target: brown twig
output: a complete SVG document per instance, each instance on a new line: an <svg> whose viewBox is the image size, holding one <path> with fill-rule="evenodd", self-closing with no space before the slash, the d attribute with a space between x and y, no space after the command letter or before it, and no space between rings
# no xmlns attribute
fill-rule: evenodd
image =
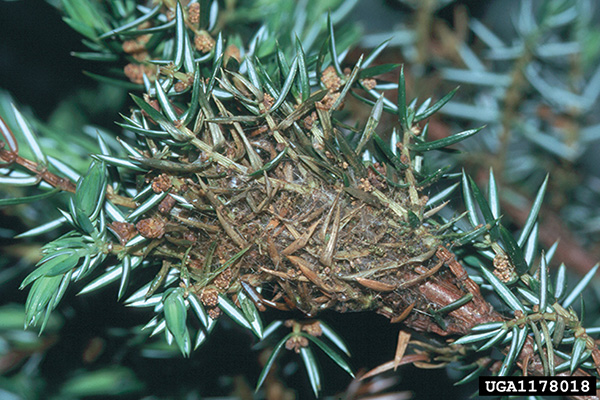
<svg viewBox="0 0 600 400"><path fill-rule="evenodd" d="M47 183L56 188L73 193L75 193L75 185L68 179L60 177L53 173L47 170L46 166L41 166L33 161L26 159L18 155L17 153L0 148L0 160L7 164L15 164L19 165L33 173L37 176L39 180Z"/></svg>

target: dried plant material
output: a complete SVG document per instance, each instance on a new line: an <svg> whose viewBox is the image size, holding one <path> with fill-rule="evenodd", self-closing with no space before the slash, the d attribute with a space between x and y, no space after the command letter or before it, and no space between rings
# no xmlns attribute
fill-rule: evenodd
<svg viewBox="0 0 600 400"><path fill-rule="evenodd" d="M281 252L281 254L286 255L290 255L306 246L308 242L312 236L320 221L315 221L308 229L306 232L299 237ZM269 237L269 246L274 246L274 242ZM276 260L280 257L274 254L274 259Z"/></svg>
<svg viewBox="0 0 600 400"><path fill-rule="evenodd" d="M413 363L413 365L421 369L440 369L446 367L448 363L439 363L435 364L417 361Z"/></svg>
<svg viewBox="0 0 600 400"><path fill-rule="evenodd" d="M382 282L364 278L363 278L358 277L354 279L363 286L370 289L381 292L387 292L392 291L397 288L397 285L393 285L387 284Z"/></svg>
<svg viewBox="0 0 600 400"><path fill-rule="evenodd" d="M233 275L231 268L227 268L222 272L213 280L213 284L219 288L219 289L223 290L227 289L230 285Z"/></svg>
<svg viewBox="0 0 600 400"><path fill-rule="evenodd" d="M319 321L314 321L316 322L302 324L302 330L312 336L319 337L323 334L320 323Z"/></svg>
<svg viewBox="0 0 600 400"><path fill-rule="evenodd" d="M394 360L384 363L372 369L362 376L361 375L360 380L364 380L394 369L401 365L411 364L417 362L427 361L430 359L428 355L424 354L411 354L403 357L397 365Z"/></svg>
<svg viewBox="0 0 600 400"><path fill-rule="evenodd" d="M313 126L314 123L317 119L317 113L315 112L313 112L308 115L308 116L304 118L303 122L305 129L306 129L310 130Z"/></svg>
<svg viewBox="0 0 600 400"><path fill-rule="evenodd" d="M165 232L165 222L159 219L155 218L148 218L140 220L136 225L136 228L141 235L146 238L152 239L156 239L164 237Z"/></svg>
<svg viewBox="0 0 600 400"><path fill-rule="evenodd" d="M337 74L336 70L333 66L329 66L324 70L322 75L321 80L327 89L332 93L338 91L342 84L341 78Z"/></svg>
<svg viewBox="0 0 600 400"><path fill-rule="evenodd" d="M360 181L359 185L358 183L358 188L366 192L372 192L375 188L371 185L370 181L366 178L361 178Z"/></svg>
<svg viewBox="0 0 600 400"><path fill-rule="evenodd" d="M190 85L186 82L182 81L178 81L180 82L175 83L174 87L175 91L179 93L185 91Z"/></svg>
<svg viewBox="0 0 600 400"><path fill-rule="evenodd" d="M393 370L395 371L400 364L405 354L406 349L410 340L411 335L401 330L399 332L396 350L395 352Z"/></svg>
<svg viewBox="0 0 600 400"><path fill-rule="evenodd" d="M270 110L273 105L275 104L275 100L272 96L267 93L264 93L263 98L263 105L266 111Z"/></svg>
<svg viewBox="0 0 600 400"><path fill-rule="evenodd" d="M207 312L210 318L214 320L218 319L222 314L222 312L220 308L218 307L208 308Z"/></svg>
<svg viewBox="0 0 600 400"><path fill-rule="evenodd" d="M129 223L123 222L115 221L110 225L118 236L121 244L124 245L132 238L134 237L137 232L135 225Z"/></svg>
<svg viewBox="0 0 600 400"><path fill-rule="evenodd" d="M308 339L303 336L293 336L287 340L285 346L287 350L293 350L298 354L300 353L300 349L308 346L309 342L308 343Z"/></svg>
<svg viewBox="0 0 600 400"><path fill-rule="evenodd" d="M401 322L405 319L406 319L413 309L416 303L412 302L409 306L404 309L400 315L393 317L390 319L390 323L397 323Z"/></svg>
<svg viewBox="0 0 600 400"><path fill-rule="evenodd" d="M337 203L334 220L328 240L326 246L323 250L320 256L320 261L323 265L327 266L331 266L333 260L333 256L336 248L338 235L340 228L340 210L339 203Z"/></svg>
<svg viewBox="0 0 600 400"><path fill-rule="evenodd" d="M207 307L212 307L210 308L217 306L219 303L219 299L218 297L219 293L216 289L208 288L204 289L200 295L200 299L203 304Z"/></svg>
<svg viewBox="0 0 600 400"><path fill-rule="evenodd" d="M404 282L398 287L403 288L407 288L415 285L425 280L429 277L434 275L443 265L443 262L440 261L439 263L432 268L428 270L422 271L419 276L413 279Z"/></svg>
<svg viewBox="0 0 600 400"><path fill-rule="evenodd" d="M173 186L171 177L169 175L165 174L161 174L152 180L152 188L155 193L161 193L167 191Z"/></svg>
<svg viewBox="0 0 600 400"><path fill-rule="evenodd" d="M315 272L310 264L306 261L300 257L292 256L291 255L286 257L296 266L297 266L305 277L312 282L319 288L324 290L327 292L331 292L334 290L326 284L319 275Z"/></svg>
<svg viewBox="0 0 600 400"><path fill-rule="evenodd" d="M316 108L319 110L329 111L333 106L340 95L340 93L329 93L321 100L316 102Z"/></svg>
<svg viewBox="0 0 600 400"><path fill-rule="evenodd" d="M172 210L175 205L177 201L172 196L168 195L158 204L158 209L161 214L168 214Z"/></svg>

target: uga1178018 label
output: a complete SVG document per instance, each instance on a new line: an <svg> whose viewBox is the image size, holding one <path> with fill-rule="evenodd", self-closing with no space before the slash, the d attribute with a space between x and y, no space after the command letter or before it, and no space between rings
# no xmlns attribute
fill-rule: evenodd
<svg viewBox="0 0 600 400"><path fill-rule="evenodd" d="M595 377L589 376L564 376L542 377L505 377L483 376L479 378L479 396L525 395L565 396L586 395L596 395L596 381Z"/></svg>

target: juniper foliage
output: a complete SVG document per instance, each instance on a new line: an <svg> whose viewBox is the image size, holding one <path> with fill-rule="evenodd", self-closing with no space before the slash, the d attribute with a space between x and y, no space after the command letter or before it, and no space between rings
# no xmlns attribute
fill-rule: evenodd
<svg viewBox="0 0 600 400"><path fill-rule="evenodd" d="M329 387L320 363L328 359L353 378L361 360L352 360L347 340L354 332L333 330L331 320L352 312L369 312L390 320L399 331L395 354L348 387L346 398L376 395L388 385L377 377L407 363L423 368L446 367L463 371L456 384L467 384L481 375L599 375L600 352L593 337L599 330L594 312L586 312L583 296L599 265L588 270L577 284L567 285L568 265L552 268L559 244L540 245L539 213L552 179L545 175L534 190L530 182L545 170L543 163L525 161L549 152L572 164L585 153L579 150L596 139L592 127L567 144L557 140L560 128L541 134L541 119L531 117L532 108L544 101L580 124L590 121L599 91L592 61L598 52L577 47L589 40L593 20L579 21L590 1L551 1L539 7L524 1L518 14L517 39L510 48L475 18L468 27L490 49L485 62L465 42L453 48L466 68L441 67L442 78L473 86L443 93L421 101L411 98L411 85L426 81L426 67L435 64L431 35L439 11L450 2L409 2L414 23L400 27L397 40L375 44L344 19L358 1L163 1L159 2L64 0L60 3L65 22L81 35L89 51L73 55L100 64L88 77L130 92L130 109L122 112L114 132L89 130L73 144L3 100L0 184L7 192L0 205L17 209L33 202L56 206L56 216L17 236L53 238L42 246L42 255L20 285L29 292L23 307L4 307L3 339L8 349L18 348L23 337L35 344L35 352L2 383L4 392L37 398L35 387L18 388L62 329L59 314L69 314L61 300L70 292L124 303L132 314L139 308L147 320L146 325L115 334L130 339L126 346L149 358L193 357L236 323L235 342L248 342L247 331L263 354L262 367L252 378L257 398L268 398L280 383L277 366L293 353L315 397L341 389ZM58 386L55 394L64 398L150 393L132 368L126 366L81 372ZM560 75L562 66L547 60L580 53L581 77L571 91L549 89L549 76ZM533 198L520 223L504 188L525 189ZM487 190L457 166L477 167L487 151L493 154L493 169L486 170ZM469 95L494 103L501 111L487 115L464 102ZM456 133L439 136L439 113L458 118ZM26 327L37 328L41 339L16 335L17 319L24 313ZM405 54L404 64L378 61L398 44ZM173 389L176 396L199 396L200 388ZM355 57L351 50L359 43L370 51ZM462 158L447 154L458 146L467 151ZM565 32L574 32L575 42L561 42ZM528 143L513 149L521 135ZM456 34L439 28L450 39ZM532 93L524 97L526 81ZM488 123L484 130L472 122Z"/></svg>

